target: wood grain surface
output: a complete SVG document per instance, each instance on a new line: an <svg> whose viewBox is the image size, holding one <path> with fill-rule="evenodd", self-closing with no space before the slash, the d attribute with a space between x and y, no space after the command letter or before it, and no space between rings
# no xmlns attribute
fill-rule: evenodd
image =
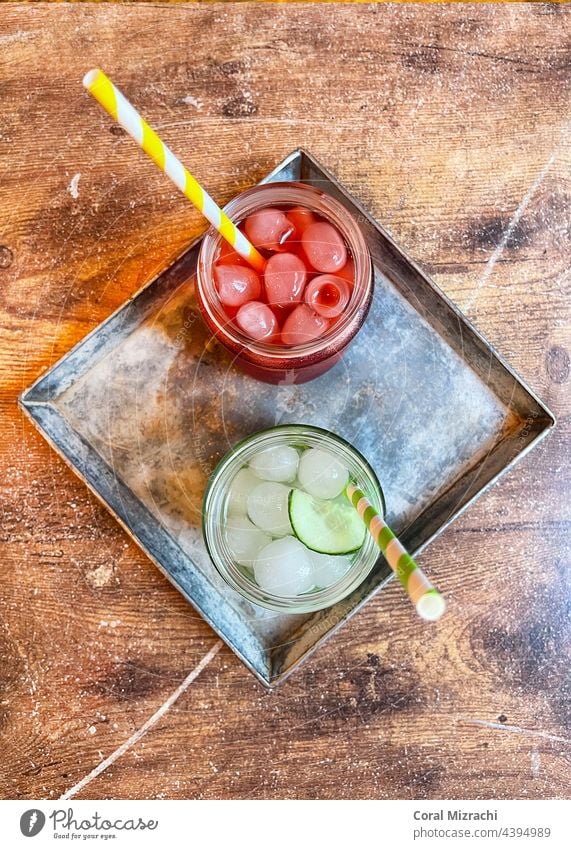
<svg viewBox="0 0 571 849"><path fill-rule="evenodd" d="M202 798L568 798L571 788L569 496L571 181L571 7L556 5L264 5L6 5L0 18L0 374L1 378L2 578L0 597L0 795L5 798ZM204 228L199 216L81 89L84 71L101 65L220 202L261 178L285 153L302 144L323 161L431 274L560 418L554 433L425 551L421 562L448 596L450 611L437 626L419 623L396 583L385 590L277 691L267 693L226 647L214 652L199 675L187 677L218 642L214 635L30 426L17 407L17 395L160 269Z"/></svg>

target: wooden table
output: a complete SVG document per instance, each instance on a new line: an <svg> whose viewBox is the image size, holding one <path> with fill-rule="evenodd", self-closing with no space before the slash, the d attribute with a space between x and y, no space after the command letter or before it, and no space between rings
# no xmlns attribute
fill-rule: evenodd
<svg viewBox="0 0 571 849"><path fill-rule="evenodd" d="M571 155L571 8L551 5L342 6L266 5L115 6L4 5L0 22L0 130L1 466L3 486L0 668L2 677L0 794L4 797L165 798L519 798L568 797L571 790L569 495L570 472L564 453L570 435L569 350ZM451 611L434 627L420 625L396 583L372 602L276 692L266 692L175 591L24 419L15 402L19 393L180 251L204 227L198 215L81 90L81 76L91 66L102 65L221 202L255 181L298 144L314 152L424 266L560 417L554 433L448 530L424 553L422 561L448 596ZM212 648L201 672L188 677Z"/></svg>

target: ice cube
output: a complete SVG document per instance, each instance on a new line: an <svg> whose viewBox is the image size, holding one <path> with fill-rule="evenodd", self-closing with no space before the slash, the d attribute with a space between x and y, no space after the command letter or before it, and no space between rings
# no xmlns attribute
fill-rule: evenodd
<svg viewBox="0 0 571 849"><path fill-rule="evenodd" d="M332 454L322 449L313 448L305 450L299 462L298 473L298 479L303 489L314 497L328 500L337 497L343 490L349 479L349 472L346 466Z"/></svg>
<svg viewBox="0 0 571 849"><path fill-rule="evenodd" d="M285 249L285 243L295 230L294 226L282 211L276 208L266 207L251 214L245 221L245 229L247 237L256 247L274 251Z"/></svg>
<svg viewBox="0 0 571 849"><path fill-rule="evenodd" d="M275 540L261 550L256 557L253 567L256 582L262 589L275 595L290 596L295 596L310 590L315 583L314 574L314 568L308 551L302 543L292 536L287 536L281 539Z"/></svg>
<svg viewBox="0 0 571 849"><path fill-rule="evenodd" d="M259 551L271 542L271 537L259 529L245 517L235 516L228 519L225 531L227 544L233 557L238 564L252 568L253 562Z"/></svg>
<svg viewBox="0 0 571 849"><path fill-rule="evenodd" d="M271 341L278 330L278 323L275 315L267 305L259 301L250 301L239 308L235 320L241 330L252 339L256 341Z"/></svg>
<svg viewBox="0 0 571 849"><path fill-rule="evenodd" d="M269 533L273 536L281 537L292 533L288 510L288 502L290 487L278 482L264 482L257 485L250 493L247 499L247 512L250 519L258 528Z"/></svg>
<svg viewBox="0 0 571 849"><path fill-rule="evenodd" d="M347 261L347 250L341 234L330 224L326 222L316 222L305 229L302 235L302 247L311 265L318 271L331 273L342 269Z"/></svg>
<svg viewBox="0 0 571 849"><path fill-rule="evenodd" d="M232 480L229 487L228 494L227 510L229 515L240 516L246 517L247 513L247 497L254 488L259 485L259 479L247 468L242 468L237 473Z"/></svg>
<svg viewBox="0 0 571 849"><path fill-rule="evenodd" d="M316 313L306 304L300 304L292 311L285 321L282 330L281 338L284 345L289 346L294 346L304 344L312 341L318 338L325 333L329 326L329 321Z"/></svg>
<svg viewBox="0 0 571 849"><path fill-rule="evenodd" d="M275 253L268 261L264 273L264 282L268 303L282 307L290 306L300 302L303 290L306 282L307 270L305 265L301 258L291 252Z"/></svg>
<svg viewBox="0 0 571 849"><path fill-rule="evenodd" d="M238 307L248 302L258 299L262 291L260 277L252 268L232 264L226 265L215 265L214 276L220 300L225 306Z"/></svg>
<svg viewBox="0 0 571 849"><path fill-rule="evenodd" d="M263 480L279 482L292 482L296 477L299 459L298 451L293 447L285 445L280 445L267 448L255 455L250 462L250 468L254 475Z"/></svg>
<svg viewBox="0 0 571 849"><path fill-rule="evenodd" d="M326 588L337 582L344 576L351 566L351 559L346 556L323 554L311 551L310 555L314 568L314 577L315 585L320 588Z"/></svg>
<svg viewBox="0 0 571 849"><path fill-rule="evenodd" d="M351 292L347 281L331 274L323 274L314 278L305 289L304 296L306 302L316 313L327 318L335 318L342 314L349 302Z"/></svg>

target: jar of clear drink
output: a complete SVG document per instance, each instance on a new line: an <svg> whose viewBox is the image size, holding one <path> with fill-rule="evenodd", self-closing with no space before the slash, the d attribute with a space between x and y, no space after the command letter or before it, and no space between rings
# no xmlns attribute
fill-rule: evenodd
<svg viewBox="0 0 571 849"><path fill-rule="evenodd" d="M238 443L221 460L210 477L203 503L203 530L206 546L216 570L235 591L254 604L274 610L292 613L310 612L331 606L355 590L374 567L379 557L379 551L357 513L344 494L344 488L350 480L356 481L377 510L384 516L385 509L383 493L374 471L358 450L338 435L311 425L293 424L277 426L254 434Z"/></svg>

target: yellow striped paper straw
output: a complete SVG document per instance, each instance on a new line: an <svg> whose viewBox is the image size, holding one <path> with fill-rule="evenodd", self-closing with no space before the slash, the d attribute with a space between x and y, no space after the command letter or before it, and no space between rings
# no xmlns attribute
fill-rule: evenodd
<svg viewBox="0 0 571 849"><path fill-rule="evenodd" d="M364 494L354 483L350 482L343 492L358 512L374 540L381 550L391 568L407 592L419 615L424 619L433 621L439 619L446 609L445 600L424 574L418 565L402 545Z"/></svg>
<svg viewBox="0 0 571 849"><path fill-rule="evenodd" d="M263 271L265 264L264 258L213 200L118 89L100 69L92 69L84 76L83 85L120 126L126 131L206 218L230 245L258 271Z"/></svg>

